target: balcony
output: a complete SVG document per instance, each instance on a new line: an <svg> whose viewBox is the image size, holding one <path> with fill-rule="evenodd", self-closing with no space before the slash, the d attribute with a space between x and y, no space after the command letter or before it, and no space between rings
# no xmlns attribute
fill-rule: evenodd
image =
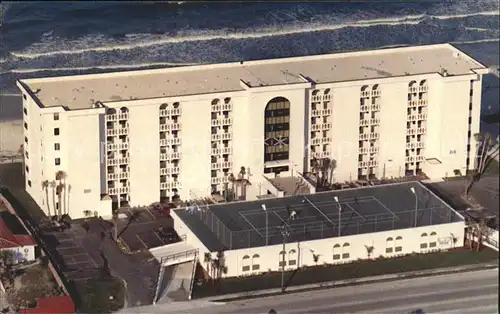
<svg viewBox="0 0 500 314"><path fill-rule="evenodd" d="M172 152L170 153L161 153L160 156L160 160L163 161L179 159L181 158L181 153L179 152Z"/></svg>
<svg viewBox="0 0 500 314"><path fill-rule="evenodd" d="M105 115L105 121L108 122L117 121L117 114L109 114Z"/></svg>
<svg viewBox="0 0 500 314"><path fill-rule="evenodd" d="M129 113L125 112L123 113L118 113L117 116L118 116L118 120L128 120L129 118Z"/></svg>
<svg viewBox="0 0 500 314"><path fill-rule="evenodd" d="M219 126L232 125L232 119L230 118L226 118L222 119L212 119L211 122L211 126Z"/></svg>
<svg viewBox="0 0 500 314"><path fill-rule="evenodd" d="M117 144L107 144L107 151L125 150L128 150L129 148L129 143L119 143Z"/></svg>
<svg viewBox="0 0 500 314"><path fill-rule="evenodd" d="M181 124L179 123L172 123L168 124L161 124L160 127L160 132L170 131L174 131L182 129L181 128Z"/></svg>
<svg viewBox="0 0 500 314"><path fill-rule="evenodd" d="M311 127L311 131L316 131L327 130L331 129L331 123L325 123L321 124L313 124Z"/></svg>
<svg viewBox="0 0 500 314"><path fill-rule="evenodd" d="M364 134L359 134L359 139L362 140L368 140L370 137L371 136L367 133L362 133Z"/></svg>
<svg viewBox="0 0 500 314"><path fill-rule="evenodd" d="M232 109L232 104L230 103L226 104L222 104L212 105L211 107L211 111L214 112L227 111L231 111Z"/></svg>
<svg viewBox="0 0 500 314"><path fill-rule="evenodd" d="M378 153L378 147L365 147L363 148L359 148L359 153L362 154L366 154L370 153L371 154Z"/></svg>
<svg viewBox="0 0 500 314"><path fill-rule="evenodd" d="M228 183L229 181L227 176L223 176L225 177L215 177L211 178L211 184L219 184Z"/></svg>
<svg viewBox="0 0 500 314"><path fill-rule="evenodd" d="M377 132L372 132L374 133L369 133L369 139L372 140L379 139L379 133Z"/></svg>
<svg viewBox="0 0 500 314"><path fill-rule="evenodd" d="M418 135L425 134L426 132L426 128L422 127L423 128L412 128L408 129L407 128L406 135Z"/></svg>
<svg viewBox="0 0 500 314"><path fill-rule="evenodd" d="M410 121L419 121L426 120L427 118L427 114L423 113L425 114L418 114L408 115L407 120Z"/></svg>
<svg viewBox="0 0 500 314"><path fill-rule="evenodd" d="M311 145L315 145L328 144L332 142L332 141L330 137L319 137L317 138L312 138L311 141Z"/></svg>
<svg viewBox="0 0 500 314"><path fill-rule="evenodd" d="M373 97L377 97L381 96L381 90L372 90L371 92L371 96Z"/></svg>
<svg viewBox="0 0 500 314"><path fill-rule="evenodd" d="M406 149L417 149L421 148L419 149L425 148L425 143L423 142L410 142L412 143L407 143L406 145Z"/></svg>
<svg viewBox="0 0 500 314"><path fill-rule="evenodd" d="M381 104L373 104L369 107L371 107L371 111L380 111L381 106L379 105Z"/></svg>
<svg viewBox="0 0 500 314"><path fill-rule="evenodd" d="M178 167L171 167L167 168L160 168L160 175L167 175L178 174L180 172L180 168Z"/></svg>
<svg viewBox="0 0 500 314"><path fill-rule="evenodd" d="M405 161L406 163L423 162L425 159L425 157L421 155L416 155L418 156L406 156Z"/></svg>
<svg viewBox="0 0 500 314"><path fill-rule="evenodd" d="M368 126L370 123L370 119L363 119L359 121L359 126Z"/></svg>
<svg viewBox="0 0 500 314"><path fill-rule="evenodd" d="M418 100L412 100L408 101L408 108L416 108L418 105Z"/></svg>
<svg viewBox="0 0 500 314"><path fill-rule="evenodd" d="M228 154L232 154L232 148L230 147L224 147L222 148L212 148L211 153L213 155L219 155Z"/></svg>
<svg viewBox="0 0 500 314"><path fill-rule="evenodd" d="M123 157L125 158L119 158L107 159L107 165L111 166L124 165L129 164L129 158L127 157Z"/></svg>
<svg viewBox="0 0 500 314"><path fill-rule="evenodd" d="M418 106L427 106L428 102L426 99L419 99L418 102Z"/></svg>
<svg viewBox="0 0 500 314"><path fill-rule="evenodd" d="M370 96L370 91L362 91L361 93L361 97L364 98L369 98Z"/></svg>
<svg viewBox="0 0 500 314"><path fill-rule="evenodd" d="M129 133L128 123L127 126L125 128L121 128L107 129L106 133L108 137L109 136L113 136L128 135Z"/></svg>
<svg viewBox="0 0 500 314"><path fill-rule="evenodd" d="M220 134L212 134L211 139L212 141L225 140L231 140L232 136L232 134L230 133L222 133Z"/></svg>
<svg viewBox="0 0 500 314"><path fill-rule="evenodd" d="M311 101L314 102L321 102L322 100L322 96L320 95L313 95L315 96L311 96Z"/></svg>
<svg viewBox="0 0 500 314"><path fill-rule="evenodd" d="M331 115L331 109L322 109L318 110L312 110L311 112L311 116L313 117L326 116Z"/></svg>
<svg viewBox="0 0 500 314"><path fill-rule="evenodd" d="M170 109L161 109L160 112L160 117L175 116L181 115L182 112L180 108L174 108Z"/></svg>
<svg viewBox="0 0 500 314"><path fill-rule="evenodd" d="M369 112L370 110L370 105L362 105L360 108L360 112Z"/></svg>
<svg viewBox="0 0 500 314"><path fill-rule="evenodd" d="M358 168L363 168L374 167L378 166L378 161L376 160L371 160L369 161L362 161L358 162Z"/></svg>
<svg viewBox="0 0 500 314"><path fill-rule="evenodd" d="M108 188L108 194L111 195L128 194L130 192L130 188L128 187L118 187L114 188Z"/></svg>
<svg viewBox="0 0 500 314"><path fill-rule="evenodd" d="M419 92L427 92L428 90L428 86L419 86L418 89Z"/></svg>
<svg viewBox="0 0 500 314"><path fill-rule="evenodd" d="M326 158L330 157L330 152L328 151L323 151L319 152L312 152L311 155L312 158L323 159L321 158Z"/></svg>
<svg viewBox="0 0 500 314"><path fill-rule="evenodd" d="M163 190L167 190L175 188L180 188L180 186L181 186L179 181L172 181L170 182L161 182L160 185L160 189Z"/></svg>
<svg viewBox="0 0 500 314"><path fill-rule="evenodd" d="M178 145L182 144L181 143L181 138L179 137L177 138L172 138L160 139L160 146Z"/></svg>
<svg viewBox="0 0 500 314"><path fill-rule="evenodd" d="M323 101L331 101L332 97L332 94L324 94L323 97Z"/></svg>
<svg viewBox="0 0 500 314"><path fill-rule="evenodd" d="M113 180L119 180L128 179L129 177L129 172L121 172L117 173L108 173L107 175L107 179L108 181Z"/></svg>
<svg viewBox="0 0 500 314"><path fill-rule="evenodd" d="M371 118L370 121L370 125L379 125L380 123L380 119L378 118Z"/></svg>
<svg viewBox="0 0 500 314"><path fill-rule="evenodd" d="M222 169L232 168L232 161L223 161L225 162L212 163L211 166L211 170L215 170Z"/></svg>
<svg viewBox="0 0 500 314"><path fill-rule="evenodd" d="M408 92L409 93L413 93L411 94L418 93L419 89L419 88L415 86L413 87L409 87Z"/></svg>

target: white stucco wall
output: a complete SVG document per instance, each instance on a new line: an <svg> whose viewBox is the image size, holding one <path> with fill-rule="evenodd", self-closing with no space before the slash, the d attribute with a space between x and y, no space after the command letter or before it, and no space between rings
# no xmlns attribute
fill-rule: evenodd
<svg viewBox="0 0 500 314"><path fill-rule="evenodd" d="M285 249L287 253L285 257L287 270L292 270L299 267L351 262L360 259L368 259L366 246L374 248L370 258L389 257L414 253L424 253L437 250L444 250L463 246L465 225L463 221L456 223L380 232L367 234L292 243L287 243ZM281 259L280 253L283 249L283 245L272 245L272 246L233 250L224 252L225 260L228 271L225 276L229 277L250 275L265 272L282 270L279 266ZM256 254L260 257L254 260L254 264L259 264L259 268L253 271L252 260ZM242 271L245 265L250 265L249 271ZM318 262L314 261L313 254L319 255ZM385 252L387 247L392 247L392 253ZM340 259L334 260L334 254L340 254ZM296 260L295 265L289 265L289 260ZM396 252L394 249L400 245L402 251ZM246 260L250 264L244 264L244 256L250 257ZM428 248L421 248L421 243L426 243ZM435 247L428 246L432 242L437 242ZM389 237L393 238L393 242L386 242ZM289 255L291 250L296 251L295 255ZM428 237L421 237L422 233L427 233ZM436 232L436 236L430 236L431 232ZM456 239L455 243L451 240L451 236ZM342 254L349 253L349 258ZM399 236L402 240L396 240ZM347 242L350 246L344 246ZM335 244L341 247L335 248Z"/></svg>
<svg viewBox="0 0 500 314"><path fill-rule="evenodd" d="M3 251L7 250L14 253L14 259L15 257L14 263L17 264L17 263L30 262L35 260L35 250L36 246L32 245L26 245L26 246L14 248L4 249L1 250Z"/></svg>

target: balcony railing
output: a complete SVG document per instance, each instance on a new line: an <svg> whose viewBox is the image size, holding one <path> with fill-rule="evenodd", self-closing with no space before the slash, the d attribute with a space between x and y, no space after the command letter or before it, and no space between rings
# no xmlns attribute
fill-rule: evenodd
<svg viewBox="0 0 500 314"><path fill-rule="evenodd" d="M117 121L117 114L109 114L105 115L105 121L108 122Z"/></svg>
<svg viewBox="0 0 500 314"><path fill-rule="evenodd" d="M315 96L311 96L311 101L314 102L321 102L322 100L322 96L320 95L313 95Z"/></svg>
<svg viewBox="0 0 500 314"><path fill-rule="evenodd" d="M323 101L330 101L332 97L332 94L324 94L323 97Z"/></svg>
<svg viewBox="0 0 500 314"><path fill-rule="evenodd" d="M376 166L378 165L378 161L376 160L372 160L368 161L362 161L358 162L358 168L377 167Z"/></svg>
<svg viewBox="0 0 500 314"><path fill-rule="evenodd" d="M211 139L212 141L223 140L230 140L232 138L232 134L230 133L222 133L220 134L212 134Z"/></svg>
<svg viewBox="0 0 500 314"><path fill-rule="evenodd" d="M177 138L172 138L160 139L160 146L178 145L182 144L181 143L181 138L179 137Z"/></svg>
<svg viewBox="0 0 500 314"><path fill-rule="evenodd" d="M233 167L232 166L232 162L230 161L223 161L225 162L212 163L211 166L211 170L225 169Z"/></svg>
<svg viewBox="0 0 500 314"><path fill-rule="evenodd" d="M117 173L108 173L107 176L107 180L119 180L128 179L129 177L129 172L121 172Z"/></svg>
<svg viewBox="0 0 500 314"><path fill-rule="evenodd" d="M370 110L370 105L364 105L360 106L360 112L369 112Z"/></svg>
<svg viewBox="0 0 500 314"><path fill-rule="evenodd" d="M160 189L162 190L166 190L176 188L180 188L180 186L181 186L179 181L171 181L169 182L161 182L160 185Z"/></svg>
<svg viewBox="0 0 500 314"><path fill-rule="evenodd" d="M379 105L381 104L372 104L371 106L370 104L371 110L372 111L380 111L381 106Z"/></svg>
<svg viewBox="0 0 500 314"><path fill-rule="evenodd" d="M407 129L406 134L407 135L416 135L425 134L426 132L426 128L424 127L420 127L422 128L413 128Z"/></svg>
<svg viewBox="0 0 500 314"><path fill-rule="evenodd" d="M331 123L324 123L320 124L314 124L311 126L311 130L314 131L318 131L331 129Z"/></svg>
<svg viewBox="0 0 500 314"><path fill-rule="evenodd" d="M371 132L373 133L369 133L369 139L374 140L374 139L378 139L380 135L379 134L378 132Z"/></svg>
<svg viewBox="0 0 500 314"><path fill-rule="evenodd" d="M360 155L361 154L366 154L371 153L369 154L378 153L378 147L362 147L364 148L359 148Z"/></svg>
<svg viewBox="0 0 500 314"><path fill-rule="evenodd" d="M408 92L411 93L418 93L418 89L419 90L417 86L412 86L414 87L409 87Z"/></svg>
<svg viewBox="0 0 500 314"><path fill-rule="evenodd" d="M428 90L428 86L424 86L426 85L422 86L417 86L409 87L409 88L408 92L411 93L423 92L427 92Z"/></svg>
<svg viewBox="0 0 500 314"><path fill-rule="evenodd" d="M230 118L225 118L221 119L212 119L211 121L211 125L214 126L218 126L231 125L232 123L232 119Z"/></svg>
<svg viewBox="0 0 500 314"><path fill-rule="evenodd" d="M229 181L228 177L226 176L222 177L215 177L211 178L211 184L219 184L228 183Z"/></svg>
<svg viewBox="0 0 500 314"><path fill-rule="evenodd" d="M160 168L160 175L167 175L178 174L180 172L180 168L178 167L171 167L167 168Z"/></svg>
<svg viewBox="0 0 500 314"><path fill-rule="evenodd" d="M408 115L407 120L410 121L417 121L426 120L427 118L427 114L423 114L425 113L421 114L416 114Z"/></svg>
<svg viewBox="0 0 500 314"><path fill-rule="evenodd" d="M182 112L180 108L174 108L170 109L161 109L160 112L160 117L174 116L181 115Z"/></svg>
<svg viewBox="0 0 500 314"><path fill-rule="evenodd" d="M312 138L311 141L311 145L318 145L331 143L332 139L329 137L320 137L316 138Z"/></svg>
<svg viewBox="0 0 500 314"><path fill-rule="evenodd" d="M428 102L426 99L419 99L418 102L418 106L427 106Z"/></svg>
<svg viewBox="0 0 500 314"><path fill-rule="evenodd" d="M161 132L170 131L180 130L181 128L181 124L179 123L173 123L169 124L161 124L160 126L160 130Z"/></svg>
<svg viewBox="0 0 500 314"><path fill-rule="evenodd" d="M180 159L181 157L181 153L179 152L173 152L169 153L161 153L160 156L160 160L163 161L169 160Z"/></svg>
<svg viewBox="0 0 500 314"><path fill-rule="evenodd" d="M425 147L425 143L423 142L410 142L412 143L407 143L406 145L406 149L416 149L420 148L420 149Z"/></svg>
<svg viewBox="0 0 500 314"><path fill-rule="evenodd" d="M331 109L321 109L317 110L312 110L311 112L311 116L313 117L326 116L331 115Z"/></svg>
<svg viewBox="0 0 500 314"><path fill-rule="evenodd" d="M366 98L370 97L370 91L363 91L361 92L361 96L362 98Z"/></svg>
<svg viewBox="0 0 500 314"><path fill-rule="evenodd" d="M127 157L123 158L112 158L107 159L107 165L112 166L120 165L124 165L129 164L129 158Z"/></svg>
<svg viewBox="0 0 500 314"><path fill-rule="evenodd" d="M427 92L428 90L428 86L424 85L425 86L419 86L418 90L420 91L418 92Z"/></svg>
<svg viewBox="0 0 500 314"><path fill-rule="evenodd" d="M416 108L418 105L418 100L409 100L408 103L408 107L411 108Z"/></svg>
<svg viewBox="0 0 500 314"><path fill-rule="evenodd" d="M319 152L313 152L311 153L311 157L319 159L324 158L326 158L330 157L330 152L328 151L323 151Z"/></svg>
<svg viewBox="0 0 500 314"><path fill-rule="evenodd" d="M106 132L107 136L113 136L128 135L129 133L128 123L127 126L123 128L106 129L108 130Z"/></svg>
<svg viewBox="0 0 500 314"><path fill-rule="evenodd" d="M212 105L211 110L212 112L227 111L231 111L232 109L232 104L230 103L226 104L224 104Z"/></svg>
<svg viewBox="0 0 500 314"><path fill-rule="evenodd" d="M107 145L107 149L108 151L125 150L129 149L129 143L120 143L114 144L110 143L108 144Z"/></svg>
<svg viewBox="0 0 500 314"><path fill-rule="evenodd" d="M108 194L111 195L128 194L130 192L130 188L128 187L117 187L113 188L108 188Z"/></svg>
<svg viewBox="0 0 500 314"><path fill-rule="evenodd" d="M421 155L417 155L419 156L406 156L405 161L406 163L419 162L423 162L425 159L425 157Z"/></svg>
<svg viewBox="0 0 500 314"><path fill-rule="evenodd" d="M232 148L230 147L224 147L222 148L212 148L211 153L213 155L218 155L231 154L232 152Z"/></svg>
<svg viewBox="0 0 500 314"><path fill-rule="evenodd" d="M374 97L379 97L381 94L381 90L372 90L371 92L371 96Z"/></svg>

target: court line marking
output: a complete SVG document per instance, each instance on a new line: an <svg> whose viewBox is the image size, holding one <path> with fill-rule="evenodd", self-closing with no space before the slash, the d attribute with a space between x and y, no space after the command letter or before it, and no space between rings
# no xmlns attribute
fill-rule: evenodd
<svg viewBox="0 0 500 314"><path fill-rule="evenodd" d="M399 217L379 200L378 198L372 196L373 199L378 203L389 213L393 215L393 217L397 219L398 221L399 219Z"/></svg>
<svg viewBox="0 0 500 314"><path fill-rule="evenodd" d="M158 231L153 231L153 232L155 235L160 241L163 245L166 245L166 242L164 241L163 240L159 235L157 232Z"/></svg>
<svg viewBox="0 0 500 314"><path fill-rule="evenodd" d="M250 225L253 229L254 230L258 233L260 237L264 239L265 238L246 217L243 213L239 212L238 212L241 217Z"/></svg>
<svg viewBox="0 0 500 314"><path fill-rule="evenodd" d="M66 265L71 265L73 266L79 264L88 264L92 265L87 261L80 261L78 262L65 262Z"/></svg>
<svg viewBox="0 0 500 314"><path fill-rule="evenodd" d="M359 217L360 218L364 221L366 221L365 217L362 215L351 206L350 203L345 203L350 209L351 210L358 216L357 218Z"/></svg>

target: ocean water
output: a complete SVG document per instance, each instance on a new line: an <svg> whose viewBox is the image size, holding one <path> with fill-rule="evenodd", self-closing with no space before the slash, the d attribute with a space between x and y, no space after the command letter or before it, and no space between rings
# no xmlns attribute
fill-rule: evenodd
<svg viewBox="0 0 500 314"><path fill-rule="evenodd" d="M123 2L1 2L0 7L0 92L5 93L16 93L15 80L21 78L91 73L142 68L151 68L306 55L406 45L414 45L451 42L486 65L499 67L499 0L421 1L388 1L297 3L255 3ZM489 78L490 94L498 93L498 79ZM488 102L498 110L498 97Z"/></svg>

